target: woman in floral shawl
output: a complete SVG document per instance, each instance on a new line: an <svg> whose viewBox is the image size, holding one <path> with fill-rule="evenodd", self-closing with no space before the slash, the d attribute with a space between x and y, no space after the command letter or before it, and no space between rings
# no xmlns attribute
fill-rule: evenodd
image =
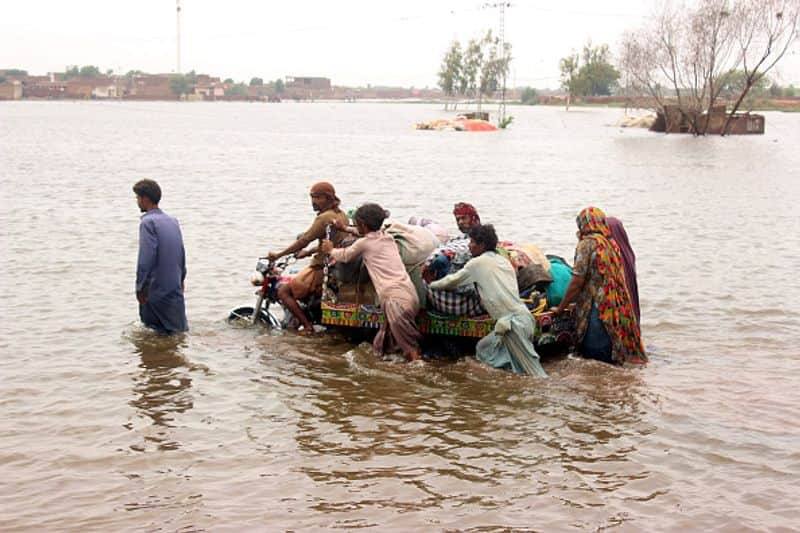
<svg viewBox="0 0 800 533"><path fill-rule="evenodd" d="M610 238L611 233L602 210L594 207L588 207L580 212L576 220L579 229L577 233L579 240L576 250L573 274L563 300L555 310L560 314L572 301L576 301L577 334L579 351L584 356L615 364L631 363L636 364L645 364L647 360L638 325L626 286L620 250L615 241Z"/></svg>

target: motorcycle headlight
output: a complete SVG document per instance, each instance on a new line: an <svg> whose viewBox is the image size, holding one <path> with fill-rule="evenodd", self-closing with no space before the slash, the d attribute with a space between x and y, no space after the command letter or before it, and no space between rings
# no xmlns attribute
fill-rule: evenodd
<svg viewBox="0 0 800 533"><path fill-rule="evenodd" d="M266 275L269 271L269 262L266 260L259 260L256 267L256 271L261 273L262 274Z"/></svg>
<svg viewBox="0 0 800 533"><path fill-rule="evenodd" d="M258 271L255 271L251 277L250 281L252 285L259 286L263 284L265 277L264 279L264 274Z"/></svg>

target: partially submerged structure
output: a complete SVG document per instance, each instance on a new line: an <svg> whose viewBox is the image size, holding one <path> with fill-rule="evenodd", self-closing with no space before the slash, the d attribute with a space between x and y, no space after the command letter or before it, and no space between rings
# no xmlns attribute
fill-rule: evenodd
<svg viewBox="0 0 800 533"><path fill-rule="evenodd" d="M695 111L687 111L676 105L665 105L662 111L657 112L656 120L650 128L651 131L671 133L712 134L722 135L727 123L727 130L723 134L763 134L765 130L765 119L763 115L749 113L738 113L729 116L725 105L714 106L708 113L699 113Z"/></svg>

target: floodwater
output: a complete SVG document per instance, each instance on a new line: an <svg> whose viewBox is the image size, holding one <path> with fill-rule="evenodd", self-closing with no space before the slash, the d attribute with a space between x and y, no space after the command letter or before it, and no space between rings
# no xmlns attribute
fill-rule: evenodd
<svg viewBox="0 0 800 533"><path fill-rule="evenodd" d="M390 104L265 104L16 102L0 104L0 146L2 277L0 281L0 530L196 531L313 529L456 530L776 530L796 528L800 517L800 434L797 379L800 326L800 216L800 115L767 113L765 136L696 138L614 128L622 109L509 108L515 120L510 130L496 133L416 132L412 123L445 115L439 106ZM573 258L576 212L594 204L624 221L637 256L644 336L652 361L644 370L625 370L571 357L545 361L547 381L488 370L474 361L409 365L375 360L368 349L336 338L233 328L224 321L230 308L253 301L248 279L257 257L287 244L312 221L307 188L320 178L334 182L346 208L377 200L399 220L420 213L454 226L450 211L455 201L472 201L503 238L538 243L545 252ZM139 216L131 186L141 177L152 177L163 185L162 209L181 220L188 255L187 306L191 330L184 338L157 338L138 324L134 285Z"/></svg>

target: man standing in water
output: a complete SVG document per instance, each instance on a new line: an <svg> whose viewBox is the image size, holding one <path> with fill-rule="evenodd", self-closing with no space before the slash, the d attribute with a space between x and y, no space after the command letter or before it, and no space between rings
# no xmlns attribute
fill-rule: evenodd
<svg viewBox="0 0 800 533"><path fill-rule="evenodd" d="M161 196L161 190L157 182L149 179L142 179L132 187L142 214L139 230L139 246L136 282L136 293L139 304L140 318L145 325L163 334L171 334L187 331L188 327L185 311L184 292L184 282L186 275L185 251L180 227L177 220L163 212L158 206Z"/></svg>
<svg viewBox="0 0 800 533"><path fill-rule="evenodd" d="M335 224L338 219L343 226L347 226L349 222L347 215L339 209L340 201L335 192L334 186L327 182L318 182L311 187L310 196L313 210L318 213L311 225L295 242L280 252L269 252L268 257L269 261L274 261L283 256L299 252L305 248L314 241L320 241L326 238L326 226ZM280 285L278 289L278 296L281 301L300 323L304 334L313 334L313 327L308 318L300 307L298 300L303 300L315 295L321 295L323 280L323 261L324 255L318 247L305 254L314 253L309 266L303 270L288 283ZM335 232L331 239L335 247L339 245L346 233L342 232Z"/></svg>
<svg viewBox="0 0 800 533"><path fill-rule="evenodd" d="M431 289L452 290L464 285L476 286L482 305L496 322L494 331L479 341L476 347L476 355L479 360L496 368L510 370L516 373L546 377L534 348L534 324L531 314L519 298L516 274L508 259L496 253L497 237L493 225L476 225L469 230L471 258L462 269L430 284Z"/></svg>

